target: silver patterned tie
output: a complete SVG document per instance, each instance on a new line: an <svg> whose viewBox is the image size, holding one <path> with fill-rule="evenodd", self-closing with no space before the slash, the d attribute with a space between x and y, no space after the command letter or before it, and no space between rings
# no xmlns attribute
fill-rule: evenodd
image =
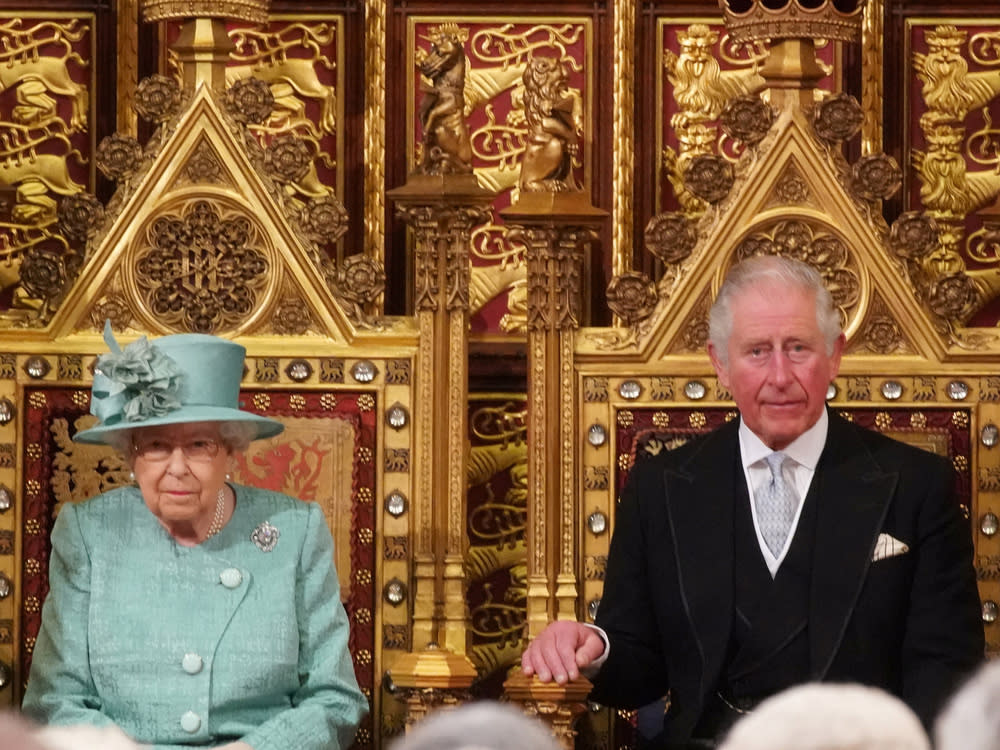
<svg viewBox="0 0 1000 750"><path fill-rule="evenodd" d="M758 521L764 541L775 557L779 556L787 537L799 503L799 499L793 486L786 483L781 469L788 456L781 452L775 452L765 458L771 471L771 479L757 487L754 494L757 510Z"/></svg>

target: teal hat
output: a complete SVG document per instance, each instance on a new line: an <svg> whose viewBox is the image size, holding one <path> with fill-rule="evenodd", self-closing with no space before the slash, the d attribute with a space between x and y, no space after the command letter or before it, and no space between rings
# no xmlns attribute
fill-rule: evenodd
<svg viewBox="0 0 1000 750"><path fill-rule="evenodd" d="M73 439L81 443L107 444L114 434L137 428L196 422L241 422L255 426L257 431L253 439L268 438L281 432L285 427L278 421L239 409L239 392L244 368L245 348L237 343L215 336L200 334L182 334L165 336L152 342L143 337L122 348L116 343L109 322L105 324L104 339L111 351L97 358L92 389L91 412L101 421L95 426L77 433Z"/></svg>

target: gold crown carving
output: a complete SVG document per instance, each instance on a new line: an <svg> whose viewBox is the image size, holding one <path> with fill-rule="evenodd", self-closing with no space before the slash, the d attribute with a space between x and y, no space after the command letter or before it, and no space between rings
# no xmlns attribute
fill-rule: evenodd
<svg viewBox="0 0 1000 750"><path fill-rule="evenodd" d="M736 41L747 42L767 39L810 38L854 42L860 39L863 12L865 0L719 0L730 35Z"/></svg>
<svg viewBox="0 0 1000 750"><path fill-rule="evenodd" d="M144 0L142 8L144 22L153 22L168 20L180 20L192 18L218 18L245 21L256 24L267 23L270 4L270 0Z"/></svg>

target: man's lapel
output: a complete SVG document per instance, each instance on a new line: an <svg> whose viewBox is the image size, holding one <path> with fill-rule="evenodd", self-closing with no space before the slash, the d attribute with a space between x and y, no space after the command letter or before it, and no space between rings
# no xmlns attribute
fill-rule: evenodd
<svg viewBox="0 0 1000 750"><path fill-rule="evenodd" d="M733 604L733 516L734 480L738 453L737 420L712 435L686 463L676 469L666 471L667 508L685 608L705 662L701 680L714 680L721 668L729 637Z"/></svg>
<svg viewBox="0 0 1000 750"><path fill-rule="evenodd" d="M829 669L868 573L873 548L881 528L898 479L898 474L883 471L854 432L857 428L831 412L827 442L814 479L819 482L818 503L809 615L810 655L814 679L821 679Z"/></svg>

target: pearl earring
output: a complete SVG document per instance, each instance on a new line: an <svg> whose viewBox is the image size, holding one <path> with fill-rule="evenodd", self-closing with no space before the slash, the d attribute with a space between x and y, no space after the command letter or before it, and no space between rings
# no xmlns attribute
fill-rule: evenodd
<svg viewBox="0 0 1000 750"><path fill-rule="evenodd" d="M129 473L129 477L130 481L134 483L136 479L134 471L130 471Z"/></svg>

